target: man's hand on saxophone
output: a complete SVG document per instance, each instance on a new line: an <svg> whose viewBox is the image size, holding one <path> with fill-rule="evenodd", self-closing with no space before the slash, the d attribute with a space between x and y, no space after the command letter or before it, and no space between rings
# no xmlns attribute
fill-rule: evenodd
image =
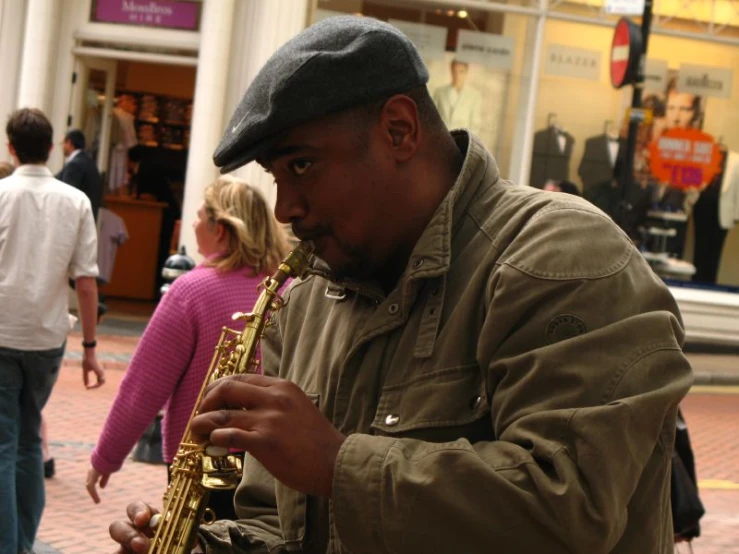
<svg viewBox="0 0 739 554"><path fill-rule="evenodd" d="M117 552L119 554L132 552L139 553L144 553L149 551L149 539L153 534L150 524L150 520L158 512L141 501L129 503L126 509L128 520L117 520L110 524L109 531L111 536L120 546Z"/></svg>
<svg viewBox="0 0 739 554"><path fill-rule="evenodd" d="M243 450L256 459L277 479L289 487L311 495L330 497L336 457L346 437L329 422L305 393L293 383L282 379L252 374L243 374L217 380L207 390L201 405L200 414L192 420L192 431L196 440L218 446Z"/></svg>
<svg viewBox="0 0 739 554"><path fill-rule="evenodd" d="M345 438L320 412L309 397L293 383L281 379L252 374L244 374L219 379L208 388L202 401L200 413L192 422L193 435L200 442L228 448L242 449L255 458L277 479L292 488L308 494L330 497L335 459ZM119 552L148 552L150 534L149 521L156 511L142 502L134 502L127 506L128 520L114 521L110 527L110 535L120 546Z"/></svg>

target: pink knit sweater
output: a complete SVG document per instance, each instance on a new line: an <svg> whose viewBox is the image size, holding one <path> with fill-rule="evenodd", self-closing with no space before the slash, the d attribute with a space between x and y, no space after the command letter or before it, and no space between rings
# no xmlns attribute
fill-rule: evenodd
<svg viewBox="0 0 739 554"><path fill-rule="evenodd" d="M162 425L163 455L166 462L171 462L175 455L205 377L223 326L242 328L231 322L231 315L238 311L251 311L258 296L257 286L263 281L264 275L252 276L252 270L246 268L228 272L219 272L211 267L200 265L175 281L160 302L145 330L123 379L91 457L92 465L101 473L111 473L120 469L124 460L162 407L166 406Z"/></svg>

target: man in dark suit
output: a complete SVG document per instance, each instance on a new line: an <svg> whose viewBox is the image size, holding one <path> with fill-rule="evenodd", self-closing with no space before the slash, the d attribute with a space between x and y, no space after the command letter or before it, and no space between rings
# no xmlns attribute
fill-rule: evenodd
<svg viewBox="0 0 739 554"><path fill-rule="evenodd" d="M103 186L102 178L95 162L84 150L85 146L85 135L80 129L71 129L65 135L62 146L66 162L61 171L54 177L82 191L90 200L93 216L96 223L102 198ZM98 322L109 308L102 302L102 296L99 296L98 309ZM74 289L74 284L70 279L70 286ZM98 279L99 286L103 283Z"/></svg>
<svg viewBox="0 0 739 554"><path fill-rule="evenodd" d="M63 151L67 161L56 178L84 192L90 200L93 213L96 221L101 202L103 185L101 176L94 160L84 151L85 145L85 137L82 131L78 129L72 129L66 133L63 144Z"/></svg>

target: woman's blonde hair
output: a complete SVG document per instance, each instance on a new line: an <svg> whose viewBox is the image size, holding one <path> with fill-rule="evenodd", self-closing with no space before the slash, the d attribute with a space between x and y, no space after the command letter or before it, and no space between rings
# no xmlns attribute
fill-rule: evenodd
<svg viewBox="0 0 739 554"><path fill-rule="evenodd" d="M0 179L10 176L14 172L14 167L11 163L4 161L0 161Z"/></svg>
<svg viewBox="0 0 739 554"><path fill-rule="evenodd" d="M219 178L205 190L204 198L206 215L210 224L222 223L229 234L229 251L221 256L205 262L219 270L226 271L247 266L252 267L256 273L273 273L287 253L289 248L285 234L279 226L264 198L256 189L243 180L228 176Z"/></svg>

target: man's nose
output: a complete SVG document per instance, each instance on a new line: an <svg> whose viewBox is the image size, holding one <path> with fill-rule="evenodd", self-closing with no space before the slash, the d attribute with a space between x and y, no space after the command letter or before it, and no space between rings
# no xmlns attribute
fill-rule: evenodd
<svg viewBox="0 0 739 554"><path fill-rule="evenodd" d="M296 220L301 220L308 214L308 209L306 200L302 194L295 187L288 184L278 184L276 201L274 211L276 219L281 223L285 224L290 223Z"/></svg>

